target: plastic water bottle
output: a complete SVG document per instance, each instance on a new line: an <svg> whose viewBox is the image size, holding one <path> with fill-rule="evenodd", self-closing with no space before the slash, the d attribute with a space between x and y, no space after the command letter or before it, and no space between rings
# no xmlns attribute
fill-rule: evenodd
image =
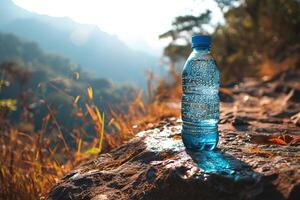
<svg viewBox="0 0 300 200"><path fill-rule="evenodd" d="M211 37L207 35L194 35L192 38L192 48L193 50L185 64L182 73L182 86L183 90L181 111L183 124L182 129L182 136L183 142L187 150L193 152L198 152L208 150L213 150L216 146L218 142L218 130L219 108L219 96L220 74L215 61L210 53L211 41Z"/></svg>

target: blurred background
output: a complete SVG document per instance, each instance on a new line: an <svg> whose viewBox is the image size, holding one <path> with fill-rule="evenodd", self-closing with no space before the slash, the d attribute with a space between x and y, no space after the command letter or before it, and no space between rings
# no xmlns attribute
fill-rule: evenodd
<svg viewBox="0 0 300 200"><path fill-rule="evenodd" d="M253 77L264 80L288 70L300 69L300 0L175 0L153 1L135 0L118 1L80 0L75 1L63 0L0 0L0 142L1 146L0 171L0 197L11 199L37 199L42 197L63 174L85 159L116 147L132 137L135 133L151 126L166 117L180 117L181 80L180 72L185 61L191 50L190 38L194 34L211 34L213 39L212 52L222 74L222 88L237 83L247 77Z"/></svg>

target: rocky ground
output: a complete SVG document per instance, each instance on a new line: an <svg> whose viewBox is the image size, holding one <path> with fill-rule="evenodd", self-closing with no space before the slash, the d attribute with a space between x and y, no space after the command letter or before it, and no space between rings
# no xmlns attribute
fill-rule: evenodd
<svg viewBox="0 0 300 200"><path fill-rule="evenodd" d="M103 200L116 199L120 200L135 199L183 200L206 199L247 199L264 200L268 199L275 200L279 199L300 200L300 80L300 71L284 73L270 80L260 81L249 79L239 84L232 84L221 91L221 113L219 129L220 133L220 139L218 149L212 152L189 155L185 152L180 136L181 124L180 119L170 118L162 121L151 129L138 133L136 137L120 147L106 154L102 154L96 159L79 166L68 174L52 189L47 198L52 199L84 199Z"/></svg>

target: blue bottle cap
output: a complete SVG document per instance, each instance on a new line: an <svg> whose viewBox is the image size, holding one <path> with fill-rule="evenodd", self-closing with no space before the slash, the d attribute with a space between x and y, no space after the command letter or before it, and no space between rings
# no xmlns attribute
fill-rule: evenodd
<svg viewBox="0 0 300 200"><path fill-rule="evenodd" d="M192 48L199 46L204 47L209 47L211 44L211 36L207 35L193 35L192 38Z"/></svg>

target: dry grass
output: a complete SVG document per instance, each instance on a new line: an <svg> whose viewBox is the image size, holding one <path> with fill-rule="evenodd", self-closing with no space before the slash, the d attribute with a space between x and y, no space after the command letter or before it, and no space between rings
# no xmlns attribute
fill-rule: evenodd
<svg viewBox="0 0 300 200"><path fill-rule="evenodd" d="M86 105L87 111L81 116L88 124L92 124L99 137L95 138L93 142L86 142L78 135L74 137L77 148L71 149L66 140L62 131L62 127L56 119L53 109L45 101L45 105L48 110L48 114L44 117L42 127L38 132L32 133L26 133L21 131L16 127L12 126L10 122L4 118L1 118L1 128L0 143L1 147L0 160L0 199L40 199L46 194L54 183L83 159L88 156L92 156L101 152L104 135L104 114L100 114L99 110L93 102L93 97L91 93L92 88L88 88L88 96L90 100ZM77 106L78 96L74 101L74 108L75 112L80 112ZM86 119L89 115L91 120ZM75 132L81 130L72 130ZM47 127L54 126L50 129Z"/></svg>
<svg viewBox="0 0 300 200"><path fill-rule="evenodd" d="M116 111L110 110L110 120L108 125L112 131L110 134L106 134L106 140L108 144L112 147L116 147L125 141L131 138L140 131L145 130L145 128L150 128L154 124L159 123L163 119L167 117L179 117L180 113L179 104L181 96L181 78L180 74L176 71L175 67L171 67L168 81L163 80L159 78L155 78L152 74L149 75L148 84L148 101L143 100L143 96L141 92L139 92L135 95L135 99L131 103L128 108L128 112L124 112L120 110ZM152 85L153 80L157 82L156 87Z"/></svg>

